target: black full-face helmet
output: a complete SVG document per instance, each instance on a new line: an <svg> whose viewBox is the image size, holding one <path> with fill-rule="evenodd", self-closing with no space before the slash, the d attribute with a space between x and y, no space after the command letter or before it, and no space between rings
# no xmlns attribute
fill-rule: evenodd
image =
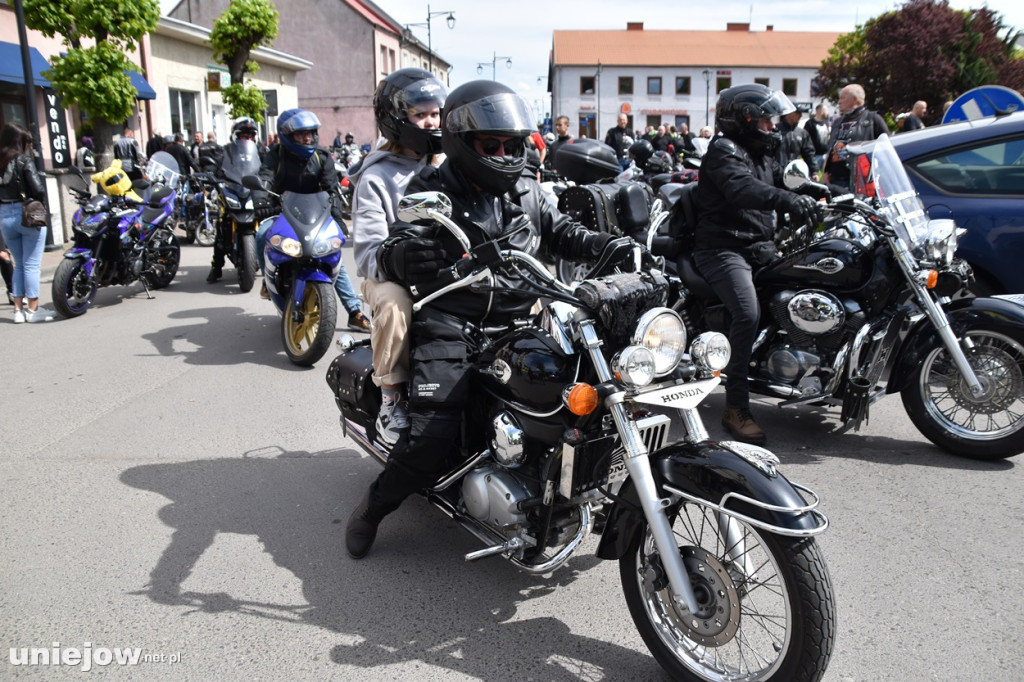
<svg viewBox="0 0 1024 682"><path fill-rule="evenodd" d="M439 154L441 147L441 134L439 129L421 129L409 120L410 109L422 111L434 107L443 108L448 93L444 84L428 71L417 68L404 68L393 72L379 82L373 96L373 105L376 122L383 136L392 143L410 149L419 154Z"/></svg>
<svg viewBox="0 0 1024 682"><path fill-rule="evenodd" d="M490 80L480 80L467 83L449 93L442 116L442 148L448 158L466 177L483 190L495 194L503 194L513 188L527 162L526 139L535 129L530 108L524 99L502 83ZM479 134L513 138L501 148L503 155L480 155L474 145L474 138ZM515 150L510 155L508 146L511 142Z"/></svg>
<svg viewBox="0 0 1024 682"><path fill-rule="evenodd" d="M640 139L630 145L628 149L629 158L632 159L638 168L644 169L648 160L654 155L654 148L650 141L644 139Z"/></svg>
<svg viewBox="0 0 1024 682"><path fill-rule="evenodd" d="M777 126L780 117L797 110L791 101L783 94L760 84L745 84L729 88L721 92L716 107L716 125L725 136L739 143L751 151L772 155L781 143L781 135L775 130L770 132L759 129L759 120L768 119Z"/></svg>

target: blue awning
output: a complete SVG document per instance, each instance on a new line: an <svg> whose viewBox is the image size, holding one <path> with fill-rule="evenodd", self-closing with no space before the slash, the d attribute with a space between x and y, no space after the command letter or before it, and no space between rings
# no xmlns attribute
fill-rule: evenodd
<svg viewBox="0 0 1024 682"><path fill-rule="evenodd" d="M0 41L0 81L21 85L25 83L21 54L21 49L19 44L4 42ZM37 49L30 47L29 49L32 72L35 86L40 87L50 87L50 82L41 75L42 71L50 69L50 65Z"/></svg>
<svg viewBox="0 0 1024 682"><path fill-rule="evenodd" d="M137 94L136 99L156 99L157 96L155 91L141 74L135 71L126 71L125 73L130 77L132 85L136 88Z"/></svg>

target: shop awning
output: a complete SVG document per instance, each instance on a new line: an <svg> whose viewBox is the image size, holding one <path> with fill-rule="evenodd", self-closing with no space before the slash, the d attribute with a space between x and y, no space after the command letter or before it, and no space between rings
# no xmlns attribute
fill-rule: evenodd
<svg viewBox="0 0 1024 682"><path fill-rule="evenodd" d="M137 99L156 99L157 96L155 91L144 77L136 71L128 71L124 72L130 77L133 86L137 92Z"/></svg>
<svg viewBox="0 0 1024 682"><path fill-rule="evenodd" d="M0 41L0 81L16 84L23 85L25 81L22 64L20 45ZM30 47L29 49L32 72L35 86L40 87L50 87L50 82L42 76L41 72L50 68L49 63L36 48Z"/></svg>

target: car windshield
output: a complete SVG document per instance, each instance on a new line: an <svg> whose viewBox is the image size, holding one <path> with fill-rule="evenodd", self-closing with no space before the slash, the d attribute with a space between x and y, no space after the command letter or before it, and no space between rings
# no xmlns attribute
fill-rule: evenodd
<svg viewBox="0 0 1024 682"><path fill-rule="evenodd" d="M855 156L854 171L856 193L878 198L880 211L894 228L901 239L912 248L924 242L928 235L928 217L922 202L894 148L887 135L883 135L872 143L859 149L850 149Z"/></svg>

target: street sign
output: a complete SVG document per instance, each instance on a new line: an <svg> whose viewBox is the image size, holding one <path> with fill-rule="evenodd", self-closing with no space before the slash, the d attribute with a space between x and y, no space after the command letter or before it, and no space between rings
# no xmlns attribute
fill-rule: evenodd
<svg viewBox="0 0 1024 682"><path fill-rule="evenodd" d="M982 118L995 115L997 111L1017 111L1024 110L1024 100L1019 93L1007 87L996 85L986 85L971 90L957 98L944 115L941 123L948 123Z"/></svg>

